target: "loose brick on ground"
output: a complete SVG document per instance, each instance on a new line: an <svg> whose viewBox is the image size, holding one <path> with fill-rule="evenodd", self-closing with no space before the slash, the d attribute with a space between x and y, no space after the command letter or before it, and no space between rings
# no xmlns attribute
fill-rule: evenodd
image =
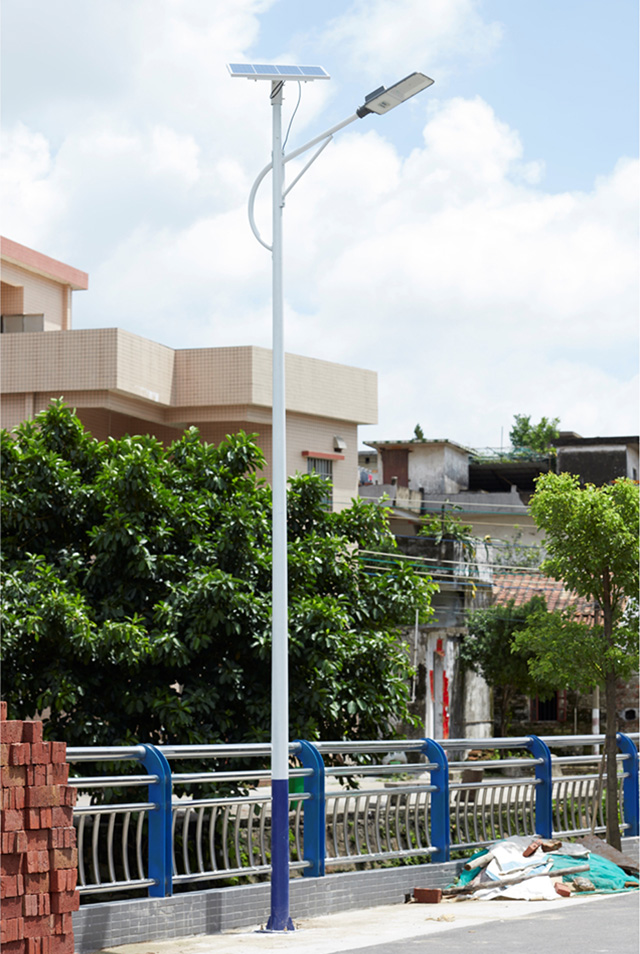
<svg viewBox="0 0 640 954"><path fill-rule="evenodd" d="M2 899L1 913L3 919L10 919L22 917L23 913L23 904L24 898L16 896L8 898Z"/></svg>
<svg viewBox="0 0 640 954"><path fill-rule="evenodd" d="M49 894L35 894L31 895L25 895L23 899L23 909L22 913L24 917L30 917L42 915L49 915L51 913L51 902Z"/></svg>
<svg viewBox="0 0 640 954"><path fill-rule="evenodd" d="M18 743L22 742L23 734L23 721L11 720L9 721L4 721L0 726L0 737L3 743Z"/></svg>
<svg viewBox="0 0 640 954"><path fill-rule="evenodd" d="M74 944L72 935L52 936L51 941L50 954L74 954Z"/></svg>
<svg viewBox="0 0 640 954"><path fill-rule="evenodd" d="M9 746L9 764L14 766L19 765L25 765L29 763L31 759L31 744L17 741L11 743Z"/></svg>
<svg viewBox="0 0 640 954"><path fill-rule="evenodd" d="M76 848L56 848L49 851L50 867L54 869L76 868L78 861L78 854Z"/></svg>
<svg viewBox="0 0 640 954"><path fill-rule="evenodd" d="M21 940L24 936L24 922L22 918L8 919L3 918L0 924L0 942L3 946L7 943L12 941Z"/></svg>
<svg viewBox="0 0 640 954"><path fill-rule="evenodd" d="M26 954L27 951L26 942L22 940L11 942L2 945L2 954Z"/></svg>
<svg viewBox="0 0 640 954"><path fill-rule="evenodd" d="M24 850L30 851L39 850L47 850L50 846L50 830L40 829L36 829L25 832L27 846Z"/></svg>
<svg viewBox="0 0 640 954"><path fill-rule="evenodd" d="M6 832L22 830L26 828L26 814L28 810L8 809L2 812L2 816L0 820L2 825L2 830Z"/></svg>
<svg viewBox="0 0 640 954"><path fill-rule="evenodd" d="M12 765L4 765L0 771L0 784L2 788L18 786L25 786L27 782L28 767L23 764Z"/></svg>
<svg viewBox="0 0 640 954"><path fill-rule="evenodd" d="M32 938L26 939L26 943L25 954L51 954L51 937L45 937L43 938Z"/></svg>
<svg viewBox="0 0 640 954"><path fill-rule="evenodd" d="M22 893L29 894L49 893L50 889L50 879L48 871L39 873L27 873L23 876L17 877L24 877L24 887Z"/></svg>
<svg viewBox="0 0 640 954"><path fill-rule="evenodd" d="M13 787L2 789L2 810L12 810L14 809L21 810L25 808L26 796L24 787Z"/></svg>
<svg viewBox="0 0 640 954"><path fill-rule="evenodd" d="M65 742L51 742L51 763L66 763L66 749L67 747Z"/></svg>
<svg viewBox="0 0 640 954"><path fill-rule="evenodd" d="M9 897L20 896L24 894L25 884L24 876L21 874L3 877L0 881L0 898L4 899Z"/></svg>
<svg viewBox="0 0 640 954"><path fill-rule="evenodd" d="M27 917L23 918L24 932L24 938L35 937L40 937L47 936L51 934L53 915L40 915L33 917Z"/></svg>
<svg viewBox="0 0 640 954"><path fill-rule="evenodd" d="M69 805L51 808L51 823L49 827L57 828L64 827L68 827L73 825L73 809Z"/></svg>
<svg viewBox="0 0 640 954"><path fill-rule="evenodd" d="M59 892L70 891L75 890L77 883L77 868L69 868L65 869L52 870L50 873L50 889L52 893Z"/></svg>
<svg viewBox="0 0 640 954"><path fill-rule="evenodd" d="M72 848L76 846L77 841L77 837L75 828L53 828L48 831L48 848Z"/></svg>
<svg viewBox="0 0 640 954"><path fill-rule="evenodd" d="M52 762L51 755L51 747L52 743L48 742L37 742L32 744L32 751L31 760L33 764L43 764Z"/></svg>
<svg viewBox="0 0 640 954"><path fill-rule="evenodd" d="M3 877L12 875L16 875L22 872L23 868L23 856L20 854L13 854L11 855L3 855L0 861L0 874Z"/></svg>
<svg viewBox="0 0 640 954"><path fill-rule="evenodd" d="M51 896L51 909L52 913L61 914L79 910L80 902L80 897L78 891L69 891L60 893L53 893Z"/></svg>
<svg viewBox="0 0 640 954"><path fill-rule="evenodd" d="M23 730L22 741L27 742L41 742L43 737L43 727L42 722L39 721L23 722Z"/></svg>
<svg viewBox="0 0 640 954"><path fill-rule="evenodd" d="M60 935L69 935L73 933L72 917L72 913L63 913L61 914L51 915L52 933Z"/></svg>
<svg viewBox="0 0 640 954"><path fill-rule="evenodd" d="M61 786L47 785L29 787L26 794L28 807L34 807L45 808L58 807L63 799L63 790Z"/></svg>
<svg viewBox="0 0 640 954"><path fill-rule="evenodd" d="M25 856L26 860L26 872L31 873L35 873L48 872L51 866L50 861L50 854L48 850L38 850L34 851L28 851Z"/></svg>

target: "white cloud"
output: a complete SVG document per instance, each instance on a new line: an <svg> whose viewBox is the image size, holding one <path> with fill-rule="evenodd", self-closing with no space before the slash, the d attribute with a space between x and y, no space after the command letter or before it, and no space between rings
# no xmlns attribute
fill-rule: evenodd
<svg viewBox="0 0 640 954"><path fill-rule="evenodd" d="M347 51L350 64L359 71L376 78L387 71L403 76L408 72L407 63L413 69L426 71L439 70L441 76L454 56L462 56L471 60L485 59L494 52L502 37L502 27L497 23L488 23L483 20L476 0L393 0L356 0L345 13L329 24L326 41L341 46Z"/></svg>
<svg viewBox="0 0 640 954"><path fill-rule="evenodd" d="M0 204L2 208L3 233L14 240L36 244L48 243L50 236L50 228L55 220L61 218L65 212L64 197L57 191L51 178L53 166L48 140L43 136L20 123L3 135L0 157L2 172L0 179Z"/></svg>

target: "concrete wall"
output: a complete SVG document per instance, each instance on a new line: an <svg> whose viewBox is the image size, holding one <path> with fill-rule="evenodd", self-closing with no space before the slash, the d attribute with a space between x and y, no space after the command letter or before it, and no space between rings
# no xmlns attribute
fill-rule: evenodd
<svg viewBox="0 0 640 954"><path fill-rule="evenodd" d="M638 480L639 468L639 449L638 442L623 443L613 438L609 444L605 437L593 443L558 445L556 468L557 472L568 472L579 476L582 482L603 485L616 478L625 477L634 480Z"/></svg>
<svg viewBox="0 0 640 954"><path fill-rule="evenodd" d="M423 487L425 493L456 493L468 487L468 454L448 444L422 444L418 442L411 447L409 457L409 486L413 491Z"/></svg>
<svg viewBox="0 0 640 954"><path fill-rule="evenodd" d="M2 301L2 314L14 314L21 313L13 310L19 303L19 298L22 298L22 314L45 314L45 331L62 330L68 328L70 323L70 297L67 286L48 278L28 271L10 262L2 262L2 278L4 283L14 286L12 295L7 288L2 291L9 296ZM18 289L22 289L21 296Z"/></svg>
<svg viewBox="0 0 640 954"><path fill-rule="evenodd" d="M165 899L145 899L85 905L72 916L77 954L86 954L119 945L216 933L236 928L265 924L270 912L270 884L264 883L181 894ZM402 904L414 887L444 887L457 878L464 861L332 874L320 878L294 878L290 885L290 909L293 920L389 904Z"/></svg>

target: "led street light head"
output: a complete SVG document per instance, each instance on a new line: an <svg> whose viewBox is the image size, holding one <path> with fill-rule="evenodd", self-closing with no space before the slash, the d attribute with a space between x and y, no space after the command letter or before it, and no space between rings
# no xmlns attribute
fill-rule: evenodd
<svg viewBox="0 0 640 954"><path fill-rule="evenodd" d="M386 113L395 107L433 84L434 80L419 72L415 72L387 89L382 87L369 94L365 99L365 104L357 110L357 115L361 118L373 112L380 114Z"/></svg>

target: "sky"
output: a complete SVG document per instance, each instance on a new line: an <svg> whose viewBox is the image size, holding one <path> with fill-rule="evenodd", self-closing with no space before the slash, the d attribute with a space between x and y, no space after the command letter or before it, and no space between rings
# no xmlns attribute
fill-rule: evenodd
<svg viewBox="0 0 640 954"><path fill-rule="evenodd" d="M638 4L632 0L147 0L3 0L2 234L90 273L90 290L74 294L73 328L120 327L175 348L250 345L271 347L271 259L248 227L247 201L254 179L271 158L270 84L229 77L228 62L274 62L324 66L332 80L285 87L283 116L289 152L352 114L368 92L420 70L435 79L434 85L386 116L368 116L341 131L287 197L284 215L285 348L289 352L374 370L378 373L379 423L360 428L360 441L410 439L418 422L428 438L446 438L474 448L506 444L515 413L560 418L561 428L589 436L638 434ZM258 194L255 213L261 234L270 242L270 187L267 179ZM303 166L287 165L289 182Z"/></svg>

